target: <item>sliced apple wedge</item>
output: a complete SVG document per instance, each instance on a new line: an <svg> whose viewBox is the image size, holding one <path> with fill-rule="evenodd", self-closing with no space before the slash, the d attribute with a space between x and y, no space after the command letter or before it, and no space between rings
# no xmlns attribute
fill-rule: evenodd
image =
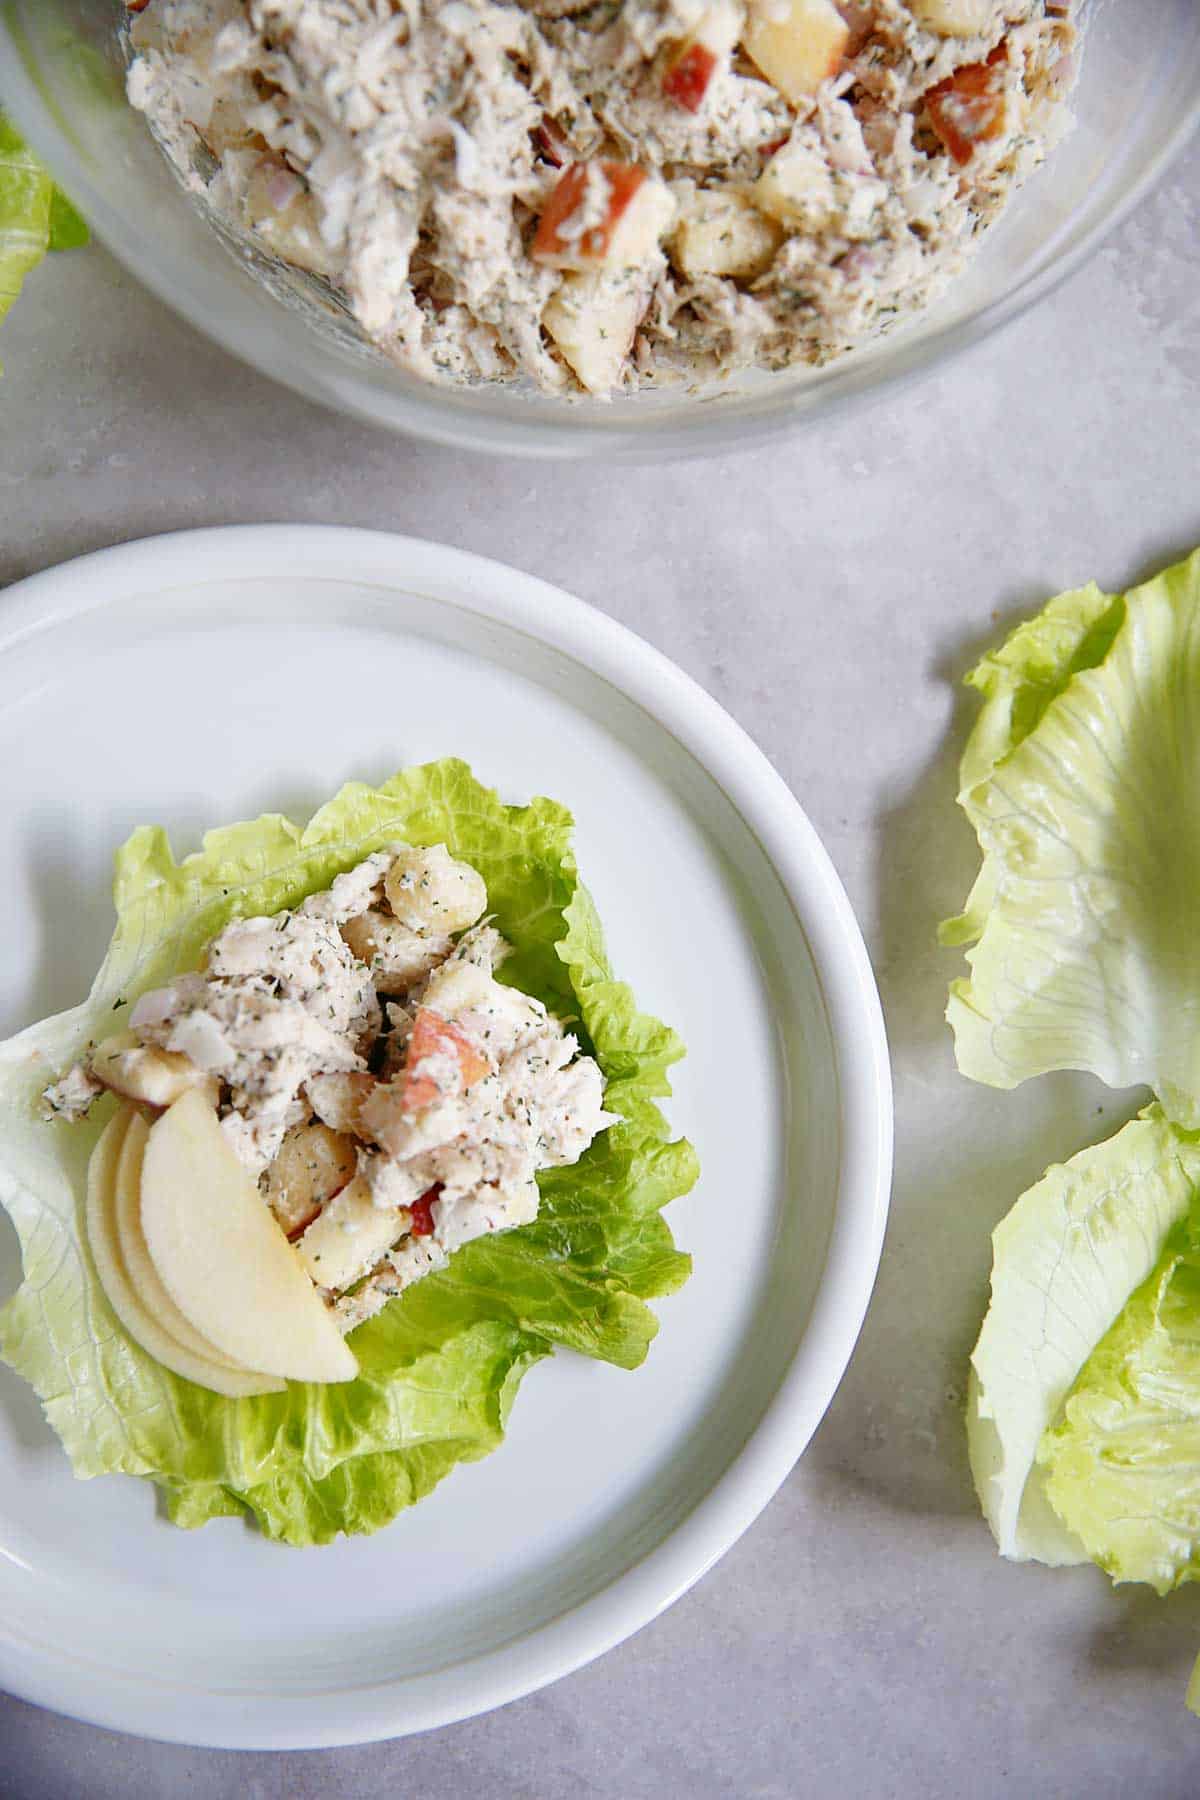
<svg viewBox="0 0 1200 1800"><path fill-rule="evenodd" d="M358 1374L357 1362L316 1293L302 1265L201 1095L191 1092L178 1099L150 1129L142 1170L141 1217L148 1251L167 1292L192 1325L225 1355L283 1378L324 1383L351 1380Z"/></svg>
<svg viewBox="0 0 1200 1800"><path fill-rule="evenodd" d="M143 1302L123 1258L117 1220L117 1188L120 1166L134 1125L140 1125L145 1132L144 1122L127 1105L114 1114L92 1153L88 1169L86 1216L88 1241L100 1280L110 1304L127 1333L164 1367L204 1387L233 1399L282 1390L284 1384L276 1378L236 1369L196 1353L168 1333Z"/></svg>
<svg viewBox="0 0 1200 1800"><path fill-rule="evenodd" d="M224 1355L192 1325L169 1296L149 1255L141 1224L141 1176L149 1130L144 1117L133 1111L126 1130L114 1177L114 1215L120 1256L131 1285L143 1310L156 1322L166 1336L202 1360L245 1374L252 1374L278 1388L278 1381Z"/></svg>
<svg viewBox="0 0 1200 1800"><path fill-rule="evenodd" d="M142 1046L132 1031L123 1031L104 1039L92 1052L89 1060L92 1073L105 1086L124 1097L158 1107L166 1107L191 1087L197 1087L213 1107L217 1105L219 1086L216 1077L199 1069L187 1057L152 1046Z"/></svg>

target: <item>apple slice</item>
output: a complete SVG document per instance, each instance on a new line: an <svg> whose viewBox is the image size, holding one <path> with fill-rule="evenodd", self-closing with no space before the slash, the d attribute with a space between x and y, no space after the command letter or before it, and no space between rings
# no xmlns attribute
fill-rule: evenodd
<svg viewBox="0 0 1200 1800"><path fill-rule="evenodd" d="M142 1171L141 1194L142 1225L150 1256L170 1297L193 1325L225 1355L269 1373L298 1381L335 1382L354 1379L359 1367L283 1233L233 1149L213 1112L193 1091L178 1099L150 1129Z"/></svg>
<svg viewBox="0 0 1200 1800"><path fill-rule="evenodd" d="M533 259L543 265L568 271L635 267L647 261L674 214L674 198L664 184L635 165L600 159L572 164L561 175L542 212L530 252Z"/></svg>
<svg viewBox="0 0 1200 1800"><path fill-rule="evenodd" d="M340 1292L371 1269L409 1228L410 1217L407 1207L376 1207L366 1177L359 1176L330 1201L304 1233L295 1249L314 1284Z"/></svg>
<svg viewBox="0 0 1200 1800"><path fill-rule="evenodd" d="M205 1336L194 1328L166 1292L149 1255L141 1224L141 1176L149 1129L142 1115L134 1112L129 1121L115 1174L114 1212L120 1257L138 1300L167 1336L199 1358L243 1373L262 1374L222 1354Z"/></svg>
<svg viewBox="0 0 1200 1800"><path fill-rule="evenodd" d="M200 1069L185 1056L155 1047L142 1045L132 1031L121 1031L103 1040L90 1052L89 1065L96 1079L113 1091L127 1098L157 1107L166 1107L192 1086L203 1092L209 1104L215 1107L220 1096L217 1077Z"/></svg>
<svg viewBox="0 0 1200 1800"><path fill-rule="evenodd" d="M168 1370L229 1398L245 1397L283 1390L284 1383L275 1378L232 1367L199 1354L174 1338L150 1311L133 1281L123 1256L117 1216L119 1171L135 1125L146 1126L128 1105L113 1114L89 1160L85 1214L88 1240L101 1284L122 1326L137 1343Z"/></svg>
<svg viewBox="0 0 1200 1800"><path fill-rule="evenodd" d="M752 0L741 44L769 82L794 105L799 105L817 92L822 82L835 73L846 51L850 33L847 24L830 0Z"/></svg>

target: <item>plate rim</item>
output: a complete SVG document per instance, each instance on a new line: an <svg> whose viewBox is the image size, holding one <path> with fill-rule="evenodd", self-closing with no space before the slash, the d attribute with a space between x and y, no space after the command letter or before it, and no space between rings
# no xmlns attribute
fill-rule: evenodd
<svg viewBox="0 0 1200 1800"><path fill-rule="evenodd" d="M751 1525L791 1472L831 1403L861 1332L882 1253L892 1174L893 1098L883 1010L861 929L833 862L795 795L745 729L695 680L630 628L545 580L477 553L385 530L313 524L263 523L170 531L86 553L15 582L0 594L0 656L27 637L110 603L222 580L278 579L293 562L301 575L411 591L530 635L600 677L672 735L716 783L772 863L810 947L833 1043L842 1143L836 1202L822 1277L806 1329L757 1427L725 1471L667 1537L607 1586L517 1640L435 1671L316 1694L246 1698L183 1682L141 1687L133 1677L110 1675L13 1639L0 1621L0 1685L15 1696L86 1722L170 1742L227 1749L305 1749L370 1742L431 1729L488 1712L577 1670L641 1630L695 1584Z"/></svg>

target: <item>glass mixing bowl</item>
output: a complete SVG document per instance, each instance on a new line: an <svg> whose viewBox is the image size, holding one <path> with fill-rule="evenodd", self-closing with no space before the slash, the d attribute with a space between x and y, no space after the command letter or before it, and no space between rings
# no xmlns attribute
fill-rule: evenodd
<svg viewBox="0 0 1200 1800"><path fill-rule="evenodd" d="M1073 271L1161 173L1200 117L1200 7L1195 0L1087 0L1085 45L1074 103L1077 124L986 239L971 267L940 304L917 321L824 368L745 374L693 393L681 387L599 401L552 398L514 387L433 388L413 380L372 347L321 285L272 261L216 226L186 193L123 93L122 0L0 0L0 90L5 104L112 251L161 298L234 354L313 399L393 430L461 447L546 457L619 456L642 458L714 450L780 433L917 375L1012 317Z"/></svg>

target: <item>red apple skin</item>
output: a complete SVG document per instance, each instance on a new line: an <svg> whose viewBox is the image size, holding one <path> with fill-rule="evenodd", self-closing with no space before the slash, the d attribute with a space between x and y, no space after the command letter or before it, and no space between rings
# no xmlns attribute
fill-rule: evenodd
<svg viewBox="0 0 1200 1800"><path fill-rule="evenodd" d="M995 69L1007 59L1007 45L1002 41L990 54L984 63L966 65L928 91L925 100L933 130L956 163L961 166L969 162L977 143L995 138L1002 133L1004 122L1004 84Z"/></svg>
<svg viewBox="0 0 1200 1800"><path fill-rule="evenodd" d="M572 160L571 146L555 120L549 115L545 115L533 134L540 158L555 168L562 168Z"/></svg>
<svg viewBox="0 0 1200 1800"><path fill-rule="evenodd" d="M289 1243L295 1243L320 1214L322 1207L318 1205L314 1205L300 1218L298 1223L290 1224L286 1231L286 1235Z"/></svg>
<svg viewBox="0 0 1200 1800"><path fill-rule="evenodd" d="M560 228L579 207L585 196L589 164L577 161L566 168L553 190L541 215L530 253L534 260L552 260L573 249L583 265L602 262L617 224L646 178L643 170L633 165L606 160L600 163L610 188L609 216L601 226L594 227L573 243L560 236Z"/></svg>
<svg viewBox="0 0 1200 1800"><path fill-rule="evenodd" d="M693 114L699 111L717 66L717 56L709 47L697 41L688 44L669 64L664 74L662 85L664 94Z"/></svg>
<svg viewBox="0 0 1200 1800"><path fill-rule="evenodd" d="M432 1077L412 1073L422 1060L433 1055L449 1055L458 1063L462 1092L489 1073L488 1063L457 1025L428 1008L422 1007L417 1011L409 1040L401 1099L401 1112L410 1116L426 1109L442 1098L442 1091Z"/></svg>

